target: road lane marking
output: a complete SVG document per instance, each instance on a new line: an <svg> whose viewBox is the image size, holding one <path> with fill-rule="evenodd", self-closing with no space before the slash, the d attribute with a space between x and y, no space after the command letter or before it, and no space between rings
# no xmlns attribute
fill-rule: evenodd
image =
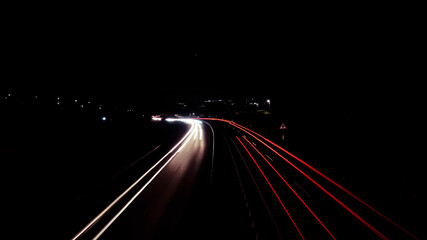
<svg viewBox="0 0 427 240"><path fill-rule="evenodd" d="M304 172L284 157L271 147L252 134L247 131L244 131L256 139L263 144L273 152L284 160L295 169L298 171L317 186L319 188L345 209L361 222L370 229L376 234L383 239L389 239L386 237L374 227L356 213L341 201L333 195L323 187ZM333 238L333 235L325 228L330 234ZM238 127L237 125L234 126ZM242 144L244 147L243 143Z"/></svg>
<svg viewBox="0 0 427 240"><path fill-rule="evenodd" d="M243 156L238 147L234 141L231 141L233 144L243 163L246 168L253 183L257 191L262 202L265 207L267 212L279 238L279 239L283 240L284 239L279 227L276 221L273 216L269 206L268 205L253 175ZM231 148L227 140L226 141L227 145L237 173L238 173L240 180L240 177L236 162L231 151Z"/></svg>
<svg viewBox="0 0 427 240"><path fill-rule="evenodd" d="M264 160L276 173L283 181L295 195L307 209L313 216L317 220L333 239L336 239L333 235L329 230L318 217L309 207L301 198L289 184L277 170L273 167L262 153L246 139L245 139L248 143L248 144L252 146ZM300 237L304 238L303 236ZM253 160L255 159L253 158L252 158Z"/></svg>
<svg viewBox="0 0 427 240"><path fill-rule="evenodd" d="M161 147L161 145L159 145L144 155L122 170L118 173L113 176L109 181L113 181L113 179L114 179L125 172L130 168L132 167L144 159L148 156L152 154L155 151Z"/></svg>
<svg viewBox="0 0 427 240"><path fill-rule="evenodd" d="M212 160L210 176L210 188L212 192L213 184L213 176L214 166L215 150L215 135L213 127L207 121L203 122L206 123L210 128L212 132Z"/></svg>
<svg viewBox="0 0 427 240"><path fill-rule="evenodd" d="M283 209L284 210L294 226L298 233L302 239L305 239L302 233L286 207L269 180L268 179L264 172L262 170L259 165L255 159L244 144L240 139L240 138L236 136L237 140L241 143L242 146L248 154L260 172L266 181L270 188L273 192ZM250 144L250 143L246 138L245 140Z"/></svg>
<svg viewBox="0 0 427 240"><path fill-rule="evenodd" d="M386 238L386 237L362 219L350 209L327 191L323 189L320 185L313 181L301 171L297 168L284 157L264 142L259 139L252 134L254 134L262 138L271 144L295 159L336 186L349 195L358 201L389 222L413 238L418 240L418 238L404 228L385 216L374 208L366 203L358 197L342 186L336 182L329 178L319 171L310 165L305 162L270 140L250 129L238 124L228 120L213 118L206 118L206 120L213 120L225 122L237 128L236 130L238 133L240 129L241 130L246 133L253 137L263 144L275 153L282 158L311 181L339 204L343 207L364 224L379 236L382 238Z"/></svg>
<svg viewBox="0 0 427 240"><path fill-rule="evenodd" d="M310 198L312 197L310 196L312 195L308 194L308 192L303 189L295 180L294 183L301 191L302 189L302 192Z"/></svg>

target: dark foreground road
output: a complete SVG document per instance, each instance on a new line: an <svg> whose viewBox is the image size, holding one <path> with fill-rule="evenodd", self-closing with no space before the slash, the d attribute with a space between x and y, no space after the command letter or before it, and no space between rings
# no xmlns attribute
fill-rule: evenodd
<svg viewBox="0 0 427 240"><path fill-rule="evenodd" d="M418 239L414 235L329 177L281 147L249 129L230 121L215 119L172 119L169 124L186 123L189 129L166 154L159 156L131 182L120 190L117 194L86 222L74 222L72 227L78 229L75 233L73 239L168 239L172 238L201 239ZM146 158L156 158L154 149Z"/></svg>

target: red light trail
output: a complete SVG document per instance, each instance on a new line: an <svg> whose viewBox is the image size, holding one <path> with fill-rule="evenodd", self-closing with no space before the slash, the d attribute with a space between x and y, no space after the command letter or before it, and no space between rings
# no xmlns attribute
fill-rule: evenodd
<svg viewBox="0 0 427 240"><path fill-rule="evenodd" d="M213 120L225 122L241 130L265 146L308 179L337 203L353 216L367 227L378 236L382 239L388 239L386 236L370 224L364 219L330 192L323 187L306 173L299 168L277 151L273 147L287 154L320 176L325 179L356 200L398 228L410 236L414 239L418 239L417 237L384 215L339 184L307 163L280 146L263 136L254 131L229 120L206 118L202 120ZM332 238L336 239L326 227L314 213L296 193L279 173L259 151L258 149L245 138L244 138L249 145L253 147L284 182L310 212L328 233ZM238 138L242 145L244 146L242 141ZM255 161L252 155L249 156ZM246 146L244 150L248 151ZM258 164L255 165L259 168Z"/></svg>
<svg viewBox="0 0 427 240"><path fill-rule="evenodd" d="M259 139L252 134L242 128L238 126L236 126L244 131L262 143L284 160L294 168L302 174L330 197L361 222L370 229L376 234L383 239L389 239L386 237L380 232L361 217L353 211L346 205L337 198L332 194L315 181L304 172L297 167L293 164L287 159L281 155L276 151Z"/></svg>
<svg viewBox="0 0 427 240"><path fill-rule="evenodd" d="M268 146L266 143L260 140L251 134L249 132L253 133L262 138L266 141L281 150L295 159L306 166L310 169L324 178L361 203L373 211L377 214L391 223L403 231L410 236L415 239L419 239L404 228L393 221L368 204L352 193L341 185L336 182L319 171L307 163L280 146L263 136L259 134L252 130L240 125L230 121L228 123L232 124L232 125L237 127L251 135L256 139L262 143L269 148L279 156L284 159L289 163L288 160Z"/></svg>
<svg viewBox="0 0 427 240"><path fill-rule="evenodd" d="M288 160L275 151L276 150L270 149L293 167L307 178L323 191L346 210L349 212L361 222L370 229L376 234L383 239L389 239L386 237L375 228L353 211L346 205L328 191L310 177L305 173L293 164ZM271 148L268 146L267 146L267 147Z"/></svg>
<svg viewBox="0 0 427 240"><path fill-rule="evenodd" d="M265 161L274 171L283 181L295 195L307 209L328 233L333 239L336 239L330 231L318 217L303 200L290 185L276 169L271 164L259 150L251 143L245 138L242 139L245 139L247 143L255 149Z"/></svg>
<svg viewBox="0 0 427 240"><path fill-rule="evenodd" d="M285 206L275 190L266 176L254 158L249 151L245 146L241 140L236 135L236 137L246 151L253 161L265 179L269 186L280 203L282 207L290 219L292 223L298 232L302 239L305 239L300 230L296 224L292 217Z"/></svg>

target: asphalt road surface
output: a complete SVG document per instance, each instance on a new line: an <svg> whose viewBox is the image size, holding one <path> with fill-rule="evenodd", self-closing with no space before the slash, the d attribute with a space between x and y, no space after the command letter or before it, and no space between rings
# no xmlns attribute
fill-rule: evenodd
<svg viewBox="0 0 427 240"><path fill-rule="evenodd" d="M187 124L188 130L165 155L156 156L156 148L146 154L142 159L156 159L142 171L133 171L134 179L125 186L121 184L115 191L116 195L85 222L75 222L72 227L77 229L72 239L167 239L179 237L184 239L419 239L409 231L309 164L268 139L249 129L230 121L218 119L167 119L169 123L182 122Z"/></svg>

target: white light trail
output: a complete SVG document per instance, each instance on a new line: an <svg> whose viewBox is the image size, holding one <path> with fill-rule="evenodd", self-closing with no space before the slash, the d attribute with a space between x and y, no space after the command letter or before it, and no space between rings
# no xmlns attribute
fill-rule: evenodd
<svg viewBox="0 0 427 240"><path fill-rule="evenodd" d="M192 134L196 133L195 132L195 126L193 122L192 127L189 132L191 132L191 133L187 138L187 139L181 148L172 155L168 160L150 179L129 201L106 225L93 239L94 240L95 240L99 239L102 235L120 216L134 201L148 186L159 174L172 160L181 150L184 146L185 147L191 138Z"/></svg>
<svg viewBox="0 0 427 240"><path fill-rule="evenodd" d="M183 148L189 141L194 133L195 133L196 123L201 121L189 119L175 119L172 121L181 121L186 123L191 124L191 128L181 140L165 155L152 167L136 181L106 208L99 214L72 239L73 240L79 239L103 217L127 194L137 185L155 168L165 159L172 153L173 154L167 161L154 175L134 196L115 216L97 235L94 239L98 239L113 223L129 206L146 188L154 179L168 164ZM177 152L173 153L173 152L182 144L182 145ZM167 119L168 122L172 120Z"/></svg>

